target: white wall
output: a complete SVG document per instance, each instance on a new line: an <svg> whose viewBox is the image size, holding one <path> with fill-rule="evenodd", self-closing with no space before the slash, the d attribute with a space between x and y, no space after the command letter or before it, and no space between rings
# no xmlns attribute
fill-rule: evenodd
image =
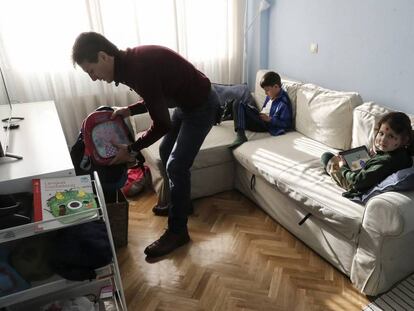
<svg viewBox="0 0 414 311"><path fill-rule="evenodd" d="M268 60L267 65L281 74L307 82L315 83L327 88L359 92L365 101L375 101L382 105L414 114L414 100L413 96L414 82L414 0L351 0L343 1L321 0L273 0L269 18ZM319 44L319 54L311 54L308 47L312 41Z"/></svg>

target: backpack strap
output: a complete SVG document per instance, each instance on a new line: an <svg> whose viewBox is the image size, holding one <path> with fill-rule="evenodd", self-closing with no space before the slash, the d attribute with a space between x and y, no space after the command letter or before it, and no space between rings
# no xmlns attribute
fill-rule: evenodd
<svg viewBox="0 0 414 311"><path fill-rule="evenodd" d="M85 154L83 155L85 156L83 156L81 161L79 165L80 168L85 171L89 171L91 168L91 161L90 157Z"/></svg>

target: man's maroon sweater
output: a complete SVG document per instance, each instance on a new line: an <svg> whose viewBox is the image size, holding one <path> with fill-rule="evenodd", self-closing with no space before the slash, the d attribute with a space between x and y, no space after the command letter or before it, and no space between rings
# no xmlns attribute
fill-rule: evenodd
<svg viewBox="0 0 414 311"><path fill-rule="evenodd" d="M152 144L168 132L170 128L171 124L168 108L179 107L186 111L190 111L202 104L207 100L211 87L210 80L202 73L195 68L191 63L175 52L165 47L152 45L136 47L125 51L120 51L119 55L115 56L114 67L114 80L117 86L120 83L125 84L139 94L144 100L129 106L132 115L139 113L145 104L154 124L135 142L131 145L131 149L138 151Z"/></svg>

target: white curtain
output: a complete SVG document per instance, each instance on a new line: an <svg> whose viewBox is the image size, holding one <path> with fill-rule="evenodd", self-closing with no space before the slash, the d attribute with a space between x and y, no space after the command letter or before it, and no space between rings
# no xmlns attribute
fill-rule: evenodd
<svg viewBox="0 0 414 311"><path fill-rule="evenodd" d="M86 31L95 31L103 34L121 49L144 44L156 44L166 46L176 51L186 58L209 77L213 83L241 83L243 68L243 36L245 1L233 0L61 0L0 0L0 65L4 72L9 93L13 101L22 102L31 102L47 100L54 100L56 105L68 145L72 145L76 139L82 120L99 105L111 105L124 106L137 100L138 96L124 86L115 87L104 82L92 82L89 78L79 67L74 68L71 62L71 50L75 39L79 33Z"/></svg>

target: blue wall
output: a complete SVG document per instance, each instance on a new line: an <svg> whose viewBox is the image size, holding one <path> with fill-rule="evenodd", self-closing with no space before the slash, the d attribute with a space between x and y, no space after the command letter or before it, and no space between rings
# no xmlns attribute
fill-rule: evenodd
<svg viewBox="0 0 414 311"><path fill-rule="evenodd" d="M258 69L264 68L268 68L269 50L269 21L270 9L259 13L260 0L247 0L247 18L246 27L250 27L245 35L246 35L246 42L247 46L246 50L247 64L247 80L242 82L247 82L251 90L254 90L255 76Z"/></svg>
<svg viewBox="0 0 414 311"><path fill-rule="evenodd" d="M414 82L414 1L410 0L351 0L343 1L321 0L273 0L271 9L260 19L261 27L254 28L255 36L264 36L263 24L268 27L268 40L255 47L249 46L248 51L256 49L252 54L253 61L249 58L249 84L254 78L254 72L264 65L277 71L283 75L307 82L311 82L327 88L338 90L359 92L365 101L374 101L382 105L409 113L414 113L414 100L413 96ZM319 50L318 54L310 54L309 47L311 42L318 42ZM256 10L260 1L250 1L250 10ZM259 62L265 48L268 52L267 60ZM253 15L249 11L248 16Z"/></svg>

